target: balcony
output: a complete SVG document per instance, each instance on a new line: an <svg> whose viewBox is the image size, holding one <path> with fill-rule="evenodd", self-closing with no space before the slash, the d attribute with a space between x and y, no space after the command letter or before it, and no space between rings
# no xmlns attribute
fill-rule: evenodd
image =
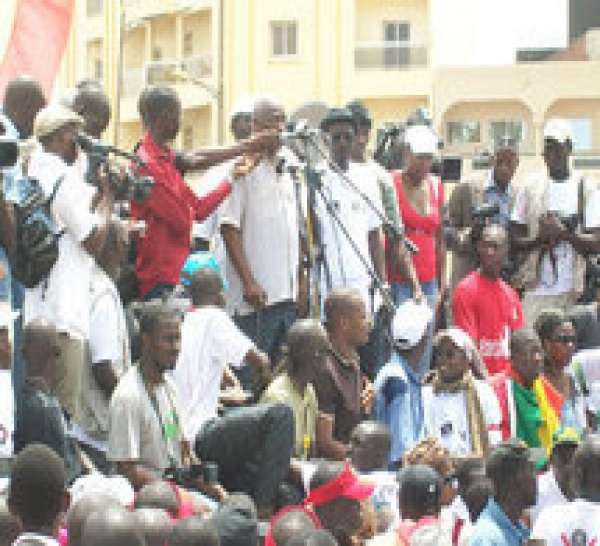
<svg viewBox="0 0 600 546"><path fill-rule="evenodd" d="M408 42L370 41L368 42L359 42L355 48L355 68L358 70L408 70L414 68L420 68L428 66L428 47L425 45L419 45Z"/></svg>
<svg viewBox="0 0 600 546"><path fill-rule="evenodd" d="M383 41L360 41L355 44L354 53L353 94L362 97L393 97L398 95L398 90L402 89L401 94L407 96L429 96L431 91L432 77L429 62L429 47L425 44L406 41Z"/></svg>

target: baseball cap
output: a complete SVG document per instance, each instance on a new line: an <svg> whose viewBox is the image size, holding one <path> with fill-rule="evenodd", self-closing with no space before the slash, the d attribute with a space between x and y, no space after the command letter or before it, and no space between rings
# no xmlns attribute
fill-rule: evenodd
<svg viewBox="0 0 600 546"><path fill-rule="evenodd" d="M46 107L39 111L35 118L33 132L36 138L40 138L51 134L66 125L73 124L79 127L83 127L83 119L77 114L71 110L61 105L54 105Z"/></svg>
<svg viewBox="0 0 600 546"><path fill-rule="evenodd" d="M208 252L199 251L192 254L188 257L182 269L180 280L182 286L189 287L191 283L191 280L195 273L201 269L210 268L218 272L221 276L223 284L223 289L226 290L228 285L222 274L221 268L213 255Z"/></svg>
<svg viewBox="0 0 600 546"><path fill-rule="evenodd" d="M544 128L543 135L545 139L551 139L563 144L564 144L568 141L572 142L572 128L569 122L564 119L557 118L553 118L548 120Z"/></svg>
<svg viewBox="0 0 600 546"><path fill-rule="evenodd" d="M250 115L253 113L255 100L253 96L245 96L238 98L234 104L232 109L230 113L230 119L232 119L239 115Z"/></svg>
<svg viewBox="0 0 600 546"><path fill-rule="evenodd" d="M434 507L440 503L441 497L442 482L440 476L432 467L422 464L417 464L413 465L409 465L398 472L397 479L399 483L401 495L406 498L410 499L411 503L417 506L428 507Z"/></svg>
<svg viewBox="0 0 600 546"><path fill-rule="evenodd" d="M310 491L304 502L305 505L319 506L340 497L361 501L368 499L373 493L375 486L372 482L361 481L358 475L348 462L346 463L345 470L333 480Z"/></svg>
<svg viewBox="0 0 600 546"><path fill-rule="evenodd" d="M428 155L432 156L437 154L438 150L438 139L437 137L430 128L424 125L414 125L407 128L405 134L405 143L410 149L411 153L418 155Z"/></svg>
<svg viewBox="0 0 600 546"><path fill-rule="evenodd" d="M392 323L392 334L395 345L401 349L410 349L419 343L433 318L433 313L426 302L417 303L413 300L407 300L398 307L394 315Z"/></svg>
<svg viewBox="0 0 600 546"><path fill-rule="evenodd" d="M574 445L576 446L580 444L582 440L582 434L572 427L566 427L562 426L555 431L552 437L552 441L553 447L560 445Z"/></svg>

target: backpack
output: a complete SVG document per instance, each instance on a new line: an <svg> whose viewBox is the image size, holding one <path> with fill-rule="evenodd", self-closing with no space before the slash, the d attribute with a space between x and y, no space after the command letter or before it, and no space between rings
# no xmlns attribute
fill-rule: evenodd
<svg viewBox="0 0 600 546"><path fill-rule="evenodd" d="M64 174L56 181L50 196L46 198L38 181L30 178L27 181L27 190L15 207L16 238L15 253L13 263L13 274L18 279L28 288L34 288L47 277L58 258L58 240L63 232L57 232L55 223L51 217L50 208L56 194L64 179Z"/></svg>

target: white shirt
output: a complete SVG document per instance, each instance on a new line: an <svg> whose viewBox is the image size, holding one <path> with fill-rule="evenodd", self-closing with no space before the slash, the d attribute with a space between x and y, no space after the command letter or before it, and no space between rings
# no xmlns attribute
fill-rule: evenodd
<svg viewBox="0 0 600 546"><path fill-rule="evenodd" d="M247 261L255 280L266 293L268 306L285 301L295 301L297 297L299 260L299 235L298 212L293 181L289 173L277 174L274 164L263 160L248 174L235 183L231 194L223 207L220 225L230 225L239 229L241 233L242 243ZM244 315L253 312L254 308L243 300L243 287L235 268L228 258L226 264L226 273L229 286L227 292L227 310L232 314L237 313Z"/></svg>
<svg viewBox="0 0 600 546"><path fill-rule="evenodd" d="M369 300L369 288L372 283L367 270L345 234L337 222L328 211L319 191L315 194L315 212L318 218L320 239L325 249L326 262L321 272L323 300L332 288L343 287L354 288L360 291L367 304ZM356 191L337 173L327 170L322 178L323 190L326 198L331 204L361 254L372 269L372 263L368 239L369 233L381 227L381 219ZM346 174L358 189L367 197L379 211L383 210L379 188L373 169L361 164L351 163Z"/></svg>
<svg viewBox="0 0 600 546"><path fill-rule="evenodd" d="M551 469L537 477L537 488L538 492L536 505L529 510L532 526L535 524L539 516L544 510L554 506L560 506L568 504L568 500L563 493L555 479L554 473Z"/></svg>
<svg viewBox="0 0 600 546"><path fill-rule="evenodd" d="M563 505L549 507L540 514L532 530L531 538L544 539L547 546L563 546L567 544L574 546L578 545L587 546L600 543L600 504L578 499ZM585 540L577 540L585 535Z"/></svg>
<svg viewBox="0 0 600 546"><path fill-rule="evenodd" d="M540 281L537 287L528 293L535 295L556 295L571 291L574 285L574 261L575 251L570 243L562 242L553 251L556 258L556 274L548 253L544 253L540 268ZM579 208L579 187L582 176L573 172L568 180L559 182L549 179L545 210L559 213L564 216L577 216ZM584 194L588 196L586 200L583 213L584 223L584 229L591 229L600 227L600 191L596 189L588 193L586 184L586 190ZM517 223L527 224L528 215L527 192L520 192L516 198L511 220Z"/></svg>
<svg viewBox="0 0 600 546"><path fill-rule="evenodd" d="M13 542L12 546L19 546L22 544L30 545L33 544L37 544L47 546L59 546L59 542L53 537L42 535L35 533L29 533L25 532L20 534L18 538Z"/></svg>
<svg viewBox="0 0 600 546"><path fill-rule="evenodd" d="M423 402L425 435L433 435L439 440L442 446L448 450L451 456L470 455L472 451L465 395L464 391L453 393L439 393L435 394L431 385L424 385L423 390ZM475 379L475 385L487 427L491 446L497 444L501 439L500 423L502 418L498 400L492 388L487 382Z"/></svg>
<svg viewBox="0 0 600 546"><path fill-rule="evenodd" d="M94 189L79 178L75 169L71 168L59 157L45 152L40 146L31 155L28 171L29 176L37 179L45 195L50 196L58 179L63 175L65 176L51 204L51 212L58 227L64 231L58 242L59 251L58 258L47 279L32 289L26 290L24 310L24 324L39 318L46 319L60 330L80 339L88 339L89 333L90 297L89 292L92 264L92 258L83 248L82 243L98 224L97 215L90 211Z"/></svg>
<svg viewBox="0 0 600 546"><path fill-rule="evenodd" d="M188 440L193 441L204 423L217 415L219 393L225 366L241 367L244 363L244 358L254 345L235 325L225 311L216 307L202 307L187 313L182 326L180 354L173 375L178 391L181 410L181 419L184 435Z"/></svg>
<svg viewBox="0 0 600 546"><path fill-rule="evenodd" d="M0 458L7 458L12 457L13 453L14 413L14 399L11 370L0 370Z"/></svg>

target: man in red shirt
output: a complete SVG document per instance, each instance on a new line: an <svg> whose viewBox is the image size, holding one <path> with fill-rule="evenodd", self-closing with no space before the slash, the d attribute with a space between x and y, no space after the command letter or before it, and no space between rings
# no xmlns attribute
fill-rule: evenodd
<svg viewBox="0 0 600 546"><path fill-rule="evenodd" d="M182 109L177 92L166 86L153 86L144 90L140 98L140 111L146 132L136 154L147 164L147 168L142 169L141 174L151 176L155 183L148 200L143 203L133 200L130 205L133 218L146 222L145 236L138 238L137 245L136 275L139 282L140 297L147 299L168 295L178 282L185 261L190 252L192 222L205 220L231 192L231 181L225 180L212 191L201 198L197 197L184 181L182 171L206 168L244 153L260 151L277 137L260 135L227 148L204 150L191 154L176 155L168 144L176 138L180 129Z"/></svg>
<svg viewBox="0 0 600 546"><path fill-rule="evenodd" d="M452 301L453 313L455 325L467 332L477 344L483 359L490 374L496 374L510 369L510 332L522 328L524 324L522 306L517 294L500 276L508 250L507 232L501 226L489 225L484 228L478 246L480 269L468 275L457 285Z"/></svg>

